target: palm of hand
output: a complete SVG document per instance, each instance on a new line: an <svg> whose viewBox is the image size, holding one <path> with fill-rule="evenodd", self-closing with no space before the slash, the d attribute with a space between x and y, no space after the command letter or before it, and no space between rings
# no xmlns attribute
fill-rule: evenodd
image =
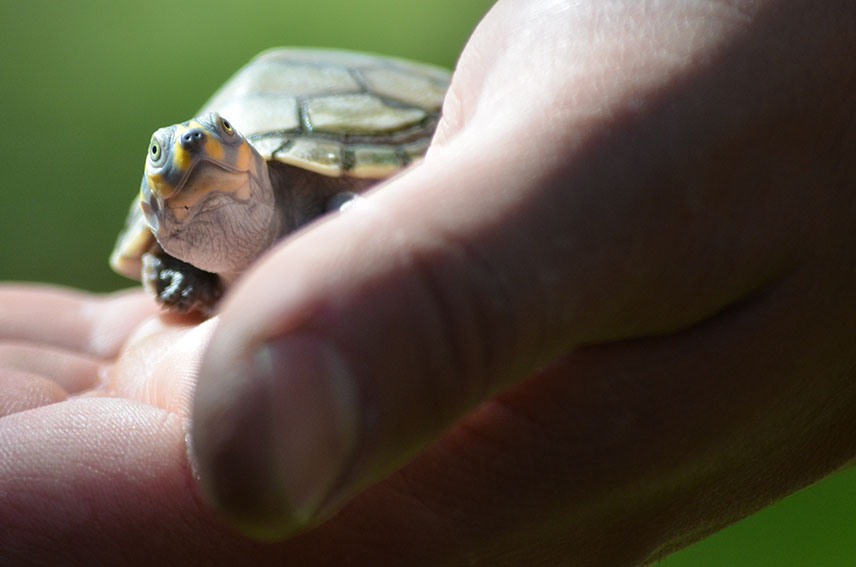
<svg viewBox="0 0 856 567"><path fill-rule="evenodd" d="M192 489L184 439L194 382L193 367L212 324L195 325L159 318L152 300L138 293L124 293L102 298L57 289L28 286L0 287L0 414L0 458L2 507L0 513L0 530L14 543L0 551L0 556L13 563L18 553L32 562L35 550L52 543L70 559L88 557L114 558L123 550L133 550L153 535L153 516L164 514L158 524L169 530L177 530L176 514L203 514Z"/></svg>

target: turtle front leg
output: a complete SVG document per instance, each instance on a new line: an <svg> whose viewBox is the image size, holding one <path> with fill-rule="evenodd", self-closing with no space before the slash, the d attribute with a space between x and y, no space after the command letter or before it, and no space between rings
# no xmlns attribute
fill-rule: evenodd
<svg viewBox="0 0 856 567"><path fill-rule="evenodd" d="M180 313L196 311L206 316L210 314L223 292L223 285L218 275L204 271L159 250L142 255L142 283L147 292L154 296L157 302L170 311Z"/></svg>

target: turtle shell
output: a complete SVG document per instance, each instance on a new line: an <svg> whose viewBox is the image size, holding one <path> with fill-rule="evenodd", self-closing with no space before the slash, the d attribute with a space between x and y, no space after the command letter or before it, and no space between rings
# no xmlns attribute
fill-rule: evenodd
<svg viewBox="0 0 856 567"><path fill-rule="evenodd" d="M229 120L263 157L331 177L384 178L424 155L439 119L442 102L450 80L450 71L434 66L380 55L323 49L275 48L259 54L224 84L202 108L198 114L216 111ZM114 270L130 278L141 279L141 257L155 245L155 239L146 223L137 197L133 201L124 227L111 254L110 263Z"/></svg>
<svg viewBox="0 0 856 567"><path fill-rule="evenodd" d="M262 53L237 72L203 107L200 114L214 110L229 120L250 142L262 156L324 175L381 178L388 176L424 154L439 118L442 102L450 80L449 72L438 67L379 55L320 49L276 48Z"/></svg>

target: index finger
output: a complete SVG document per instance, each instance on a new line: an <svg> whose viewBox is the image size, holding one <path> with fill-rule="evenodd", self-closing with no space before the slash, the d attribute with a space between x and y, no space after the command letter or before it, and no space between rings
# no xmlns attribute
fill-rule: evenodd
<svg viewBox="0 0 856 567"><path fill-rule="evenodd" d="M55 286L31 284L0 284L0 341L28 342L55 347L106 358L114 357L129 334L143 318L156 312L156 307L150 298L137 291L126 291L105 295L92 294Z"/></svg>

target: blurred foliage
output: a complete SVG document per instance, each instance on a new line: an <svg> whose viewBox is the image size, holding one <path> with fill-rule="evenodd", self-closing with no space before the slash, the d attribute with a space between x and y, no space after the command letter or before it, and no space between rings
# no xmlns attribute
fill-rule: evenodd
<svg viewBox="0 0 856 567"><path fill-rule="evenodd" d="M474 26L492 3L488 0L442 0L422 1L378 0L176 1L117 2L113 0L0 0L0 106L4 112L4 134L0 139L0 188L0 280L46 281L105 292L132 284L109 271L106 260L131 200L138 189L147 142L155 128L189 118L221 83L257 52L275 45L328 46L383 53L431 62L451 68ZM793 497L658 564L665 567L746 566L842 566L856 564L856 472L844 473Z"/></svg>

